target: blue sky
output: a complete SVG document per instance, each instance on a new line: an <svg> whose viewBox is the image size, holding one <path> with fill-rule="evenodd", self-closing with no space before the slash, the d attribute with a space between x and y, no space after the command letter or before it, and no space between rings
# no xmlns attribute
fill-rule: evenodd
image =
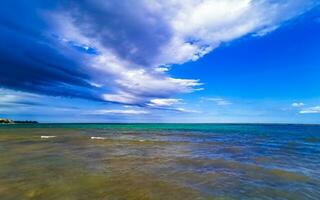
<svg viewBox="0 0 320 200"><path fill-rule="evenodd" d="M99 1L41 1L34 0L18 2L3 1L0 11L0 117L18 120L37 120L41 122L203 122L320 123L320 13L319 2L315 0L291 0L273 1L269 0L179 1Z"/></svg>

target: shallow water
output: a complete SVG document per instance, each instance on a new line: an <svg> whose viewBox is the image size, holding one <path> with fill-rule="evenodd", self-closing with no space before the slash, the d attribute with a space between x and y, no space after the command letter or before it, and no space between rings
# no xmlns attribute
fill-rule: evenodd
<svg viewBox="0 0 320 200"><path fill-rule="evenodd" d="M72 124L40 124L36 125L0 125L0 200L43 199L49 200L57 199L70 200L105 199L109 200L132 199L142 200L147 199L274 199L320 199L320 126L312 125L250 125L228 124ZM40 136L57 136L52 138Z"/></svg>

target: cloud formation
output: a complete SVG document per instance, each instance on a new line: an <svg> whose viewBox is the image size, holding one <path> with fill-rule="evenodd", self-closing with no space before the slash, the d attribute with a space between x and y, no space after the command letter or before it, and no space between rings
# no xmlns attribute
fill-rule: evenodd
<svg viewBox="0 0 320 200"><path fill-rule="evenodd" d="M163 1L155 0L147 1L143 0L111 1L94 0L86 1L41 1L33 0L17 5L8 1L2 4L0 11L0 35L2 42L0 49L0 87L46 95L74 97L132 105L169 107L176 103L172 97L180 93L186 93L201 89L201 84L199 80L178 78L171 77L168 73L169 67L174 64L181 64L191 61L195 61L215 49L221 44L247 35L262 36L276 29L285 22L302 14L319 4L316 0L285 0L281 1L265 0L173 0Z"/></svg>
<svg viewBox="0 0 320 200"><path fill-rule="evenodd" d="M103 109L105 110L98 110L94 112L90 113L92 114L99 115L118 114L129 115L134 115L147 114L150 112L143 110L127 109L113 109L107 110Z"/></svg>
<svg viewBox="0 0 320 200"><path fill-rule="evenodd" d="M320 113L320 106L313 106L315 107L310 107L304 108L298 113L302 114L311 114Z"/></svg>
<svg viewBox="0 0 320 200"><path fill-rule="evenodd" d="M290 105L293 107L297 107L295 108L303 107L305 104L301 102L295 102Z"/></svg>
<svg viewBox="0 0 320 200"><path fill-rule="evenodd" d="M31 94L32 93L19 92L15 91L15 92L3 89L0 89L0 108L9 107L17 107L17 105L42 105L42 104L38 99L39 95Z"/></svg>
<svg viewBox="0 0 320 200"><path fill-rule="evenodd" d="M154 107L169 106L173 106L171 105L177 104L181 102L181 99L151 99L149 104L147 105Z"/></svg>
<svg viewBox="0 0 320 200"><path fill-rule="evenodd" d="M200 99L203 101L207 101L212 102L219 106L224 106L232 104L231 102L227 100L222 98L210 97L204 97Z"/></svg>

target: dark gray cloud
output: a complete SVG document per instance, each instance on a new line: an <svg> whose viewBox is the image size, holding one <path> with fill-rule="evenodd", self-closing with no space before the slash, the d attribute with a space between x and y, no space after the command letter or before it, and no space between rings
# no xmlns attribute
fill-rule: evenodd
<svg viewBox="0 0 320 200"><path fill-rule="evenodd" d="M152 64L154 57L158 56L161 49L170 39L172 35L171 30L166 20L162 19L162 13L152 12L146 8L146 4L142 1L129 0L125 1L108 1L96 0L98 1L87 0L79 2L74 0L75 1L67 1L61 10L71 15L73 22L79 29L84 36L98 40L102 45L122 59L128 60L139 65L147 66Z"/></svg>
<svg viewBox="0 0 320 200"><path fill-rule="evenodd" d="M43 4L33 1L29 4L22 0L20 4L14 4L11 0L10 2L2 3L0 21L0 36L1 40L0 51L0 87L48 95L78 97L92 99L99 99L96 94L95 87L89 84L90 76L84 65L76 59L77 53L56 43L53 36L48 35L48 28L44 21L42 21L37 9L45 6Z"/></svg>

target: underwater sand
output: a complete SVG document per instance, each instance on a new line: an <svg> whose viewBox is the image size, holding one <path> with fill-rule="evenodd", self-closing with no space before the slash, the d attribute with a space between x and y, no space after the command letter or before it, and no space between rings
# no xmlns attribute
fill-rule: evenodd
<svg viewBox="0 0 320 200"><path fill-rule="evenodd" d="M50 124L40 124L36 125L0 125L0 200L21 200L28 199L51 200L86 200L90 199L117 200L131 199L136 200L159 199L163 200L214 199L222 200L233 199L295 199L299 200L310 199L315 200L320 199L320 126L304 125L260 125L188 124Z"/></svg>

